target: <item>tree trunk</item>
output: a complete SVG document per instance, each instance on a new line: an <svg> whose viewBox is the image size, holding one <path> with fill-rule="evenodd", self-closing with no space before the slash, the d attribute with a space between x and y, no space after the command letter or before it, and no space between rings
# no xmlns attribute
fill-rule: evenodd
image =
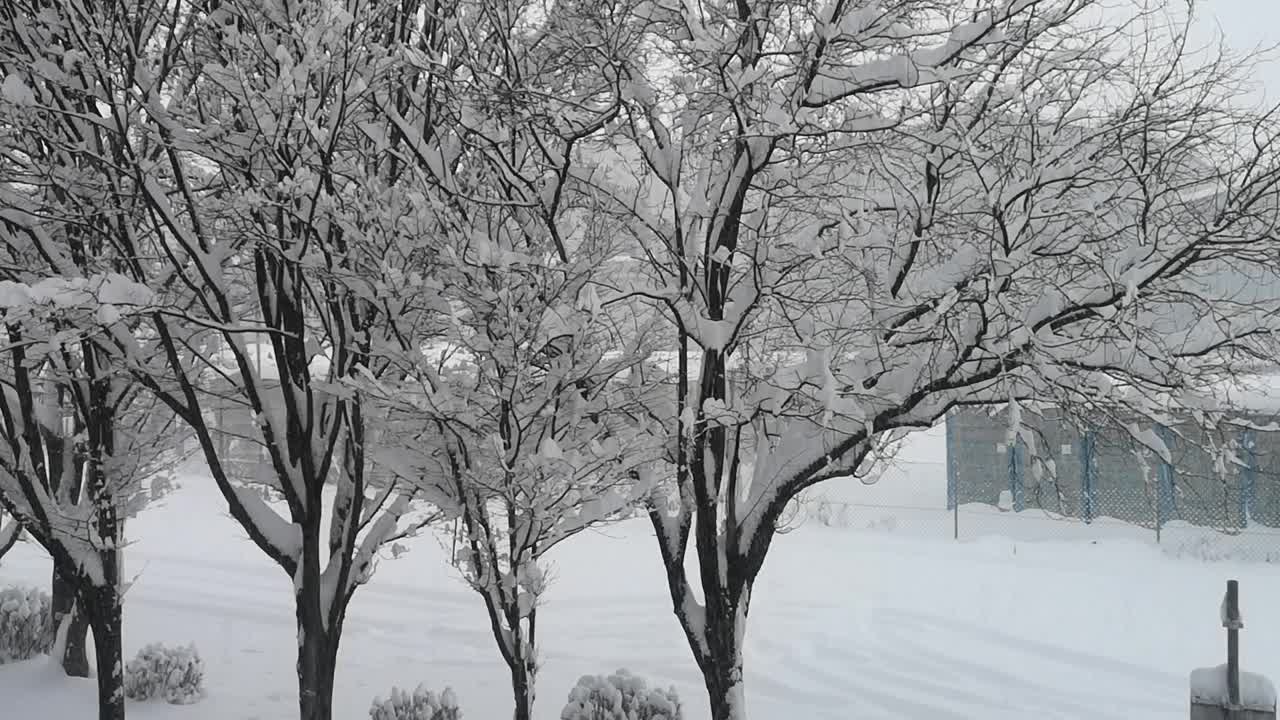
<svg viewBox="0 0 1280 720"><path fill-rule="evenodd" d="M99 720L125 720L125 700L123 683L122 626L122 615L120 598L113 583L103 587L90 588L81 598L84 612L88 617L93 629L98 690Z"/></svg>
<svg viewBox="0 0 1280 720"><path fill-rule="evenodd" d="M743 665L740 653L733 653L731 657L709 659L703 670L704 682L708 692L712 720L746 720L746 714L743 675Z"/></svg>
<svg viewBox="0 0 1280 720"><path fill-rule="evenodd" d="M318 598L315 592L305 592L298 593L296 613L299 637L297 667L299 694L300 720L332 720L332 703L339 633L327 631L324 626Z"/></svg>
<svg viewBox="0 0 1280 720"><path fill-rule="evenodd" d="M60 573L55 562L51 583L52 626L56 632L62 631L64 619L68 617L60 661L66 676L88 678L90 668L87 649L87 640L90 627L90 619L78 596L73 567L66 577ZM42 433L47 453L49 487L53 494L73 498L81 497L83 471L86 457L81 448L62 434L46 428ZM58 391L61 403L62 390Z"/></svg>
<svg viewBox="0 0 1280 720"><path fill-rule="evenodd" d="M730 602L722 598L707 604L707 611L703 631L704 645L707 653L700 658L700 666L709 698L712 720L746 720L742 650L746 625L745 603L748 595L744 593L738 602Z"/></svg>
<svg viewBox="0 0 1280 720"><path fill-rule="evenodd" d="M531 720L534 697L534 677L530 669L531 663L522 658L517 658L510 668L511 674L511 682L515 705L513 720Z"/></svg>
<svg viewBox="0 0 1280 720"><path fill-rule="evenodd" d="M90 625L90 620L78 601L74 583L65 579L55 566L51 582L51 607L52 621L51 625L55 632L62 631L64 619L67 624L60 662L66 675L70 677L89 677L89 662L87 654L87 638Z"/></svg>

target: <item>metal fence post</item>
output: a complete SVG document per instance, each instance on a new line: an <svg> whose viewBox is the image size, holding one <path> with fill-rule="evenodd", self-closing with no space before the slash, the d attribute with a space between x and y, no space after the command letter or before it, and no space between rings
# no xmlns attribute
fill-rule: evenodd
<svg viewBox="0 0 1280 720"><path fill-rule="evenodd" d="M958 504L956 468L957 466L954 411L947 413L944 420L945 434L946 456L947 508L952 509Z"/></svg>
<svg viewBox="0 0 1280 720"><path fill-rule="evenodd" d="M1024 446L1020 439L1016 438L1010 445L1008 466L1009 486L1013 502L1013 508L1015 512L1020 512L1025 508L1024 499L1023 471L1024 463Z"/></svg>
<svg viewBox="0 0 1280 720"><path fill-rule="evenodd" d="M1257 439L1255 431L1249 427L1242 430L1240 442L1244 452L1245 466L1241 471L1240 511L1244 527L1248 528L1256 501L1258 466Z"/></svg>
<svg viewBox="0 0 1280 720"><path fill-rule="evenodd" d="M1157 540L1159 543L1162 526L1169 520L1173 518L1176 512L1175 487L1175 470L1172 464L1161 457L1157 472L1157 503L1156 522ZM1155 431L1171 454L1176 442L1176 438L1170 429L1162 424L1157 424Z"/></svg>
<svg viewBox="0 0 1280 720"><path fill-rule="evenodd" d="M1089 523L1094 519L1096 510L1094 493L1096 481L1094 459L1096 432L1092 430L1086 430L1081 437L1080 446L1081 480L1081 514L1084 522Z"/></svg>
<svg viewBox="0 0 1280 720"><path fill-rule="evenodd" d="M958 540L959 530L958 464L956 434L957 430L955 420L956 411L947 412L944 420L946 451L947 507L953 513L953 539Z"/></svg>

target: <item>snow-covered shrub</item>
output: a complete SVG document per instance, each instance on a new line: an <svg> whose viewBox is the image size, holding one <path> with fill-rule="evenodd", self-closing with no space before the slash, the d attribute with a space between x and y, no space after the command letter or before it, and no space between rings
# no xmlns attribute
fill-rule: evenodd
<svg viewBox="0 0 1280 720"><path fill-rule="evenodd" d="M143 648L125 668L124 687L126 697L135 700L163 699L172 704L192 704L204 698L203 676L204 670L203 662L194 645L183 647L167 647L160 644L150 644Z"/></svg>
<svg viewBox="0 0 1280 720"><path fill-rule="evenodd" d="M570 693L568 702L561 714L561 720L682 720L682 712L678 696L674 688L664 691L658 688L649 688L644 680L625 670L619 670L611 676L583 676Z"/></svg>
<svg viewBox="0 0 1280 720"><path fill-rule="evenodd" d="M448 688L438 695L420 685L411 693L399 688L393 688L389 698L376 698L370 709L370 720L460 720L462 714L453 690Z"/></svg>
<svg viewBox="0 0 1280 720"><path fill-rule="evenodd" d="M55 634L51 618L51 600L48 594L36 588L12 587L0 590L0 665L26 660L50 652Z"/></svg>

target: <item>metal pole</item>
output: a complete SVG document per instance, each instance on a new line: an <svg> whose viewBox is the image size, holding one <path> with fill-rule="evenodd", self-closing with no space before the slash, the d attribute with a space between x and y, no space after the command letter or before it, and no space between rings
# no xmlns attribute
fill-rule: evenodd
<svg viewBox="0 0 1280 720"><path fill-rule="evenodd" d="M1157 544L1161 544L1162 540L1162 527L1160 505L1160 500L1159 496L1162 491L1162 484L1158 479L1157 484L1157 498L1154 504L1154 518L1155 532Z"/></svg>
<svg viewBox="0 0 1280 720"><path fill-rule="evenodd" d="M956 438L957 428L957 413L953 410L945 416L944 421L946 452L947 500L953 512L953 539L958 541L959 527L958 514L959 504L958 463Z"/></svg>
<svg viewBox="0 0 1280 720"><path fill-rule="evenodd" d="M1090 523L1094 518L1096 510L1094 502L1094 488L1095 480L1094 473L1096 469L1093 465L1093 457L1096 434L1094 430L1086 430L1081 439L1081 506L1084 523Z"/></svg>
<svg viewBox="0 0 1280 720"><path fill-rule="evenodd" d="M1227 580L1226 607L1224 622L1227 627L1227 675L1228 699L1232 710L1240 706L1239 649L1239 630L1242 625L1239 607L1238 590L1238 580Z"/></svg>

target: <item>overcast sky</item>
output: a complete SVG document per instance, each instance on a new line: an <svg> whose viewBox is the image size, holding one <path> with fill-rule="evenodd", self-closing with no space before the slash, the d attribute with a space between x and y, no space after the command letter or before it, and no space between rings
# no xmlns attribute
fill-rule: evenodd
<svg viewBox="0 0 1280 720"><path fill-rule="evenodd" d="M1280 0L1202 0L1198 18L1199 30L1204 33L1207 40L1211 33L1219 27L1232 49L1239 51L1247 51L1259 45L1266 46L1280 44ZM1259 69L1259 80L1265 87L1266 99L1274 103L1280 100L1280 61L1273 61Z"/></svg>

